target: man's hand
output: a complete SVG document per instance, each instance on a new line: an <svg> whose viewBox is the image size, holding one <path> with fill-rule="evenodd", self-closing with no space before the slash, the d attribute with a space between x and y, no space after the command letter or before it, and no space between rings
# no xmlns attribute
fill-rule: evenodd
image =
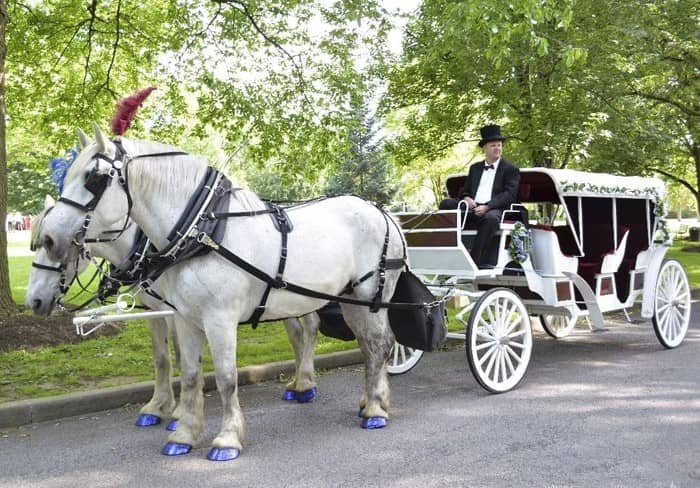
<svg viewBox="0 0 700 488"><path fill-rule="evenodd" d="M468 197L464 197L464 200L467 204L468 210L474 209L477 206L476 203L471 197L467 196Z"/></svg>
<svg viewBox="0 0 700 488"><path fill-rule="evenodd" d="M483 205L476 205L474 208L474 213L479 217L481 217L487 213L489 209L489 206L485 204L481 204Z"/></svg>

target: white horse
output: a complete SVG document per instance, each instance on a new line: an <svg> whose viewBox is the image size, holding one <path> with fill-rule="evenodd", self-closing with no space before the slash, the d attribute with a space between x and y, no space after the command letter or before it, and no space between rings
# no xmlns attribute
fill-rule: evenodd
<svg viewBox="0 0 700 488"><path fill-rule="evenodd" d="M125 154L95 126L96 141L81 153L66 175L62 198L44 221L42 232L44 245L52 258L64 262L75 252L72 240L81 238L86 215L91 214L90 228L109 229L121 224L129 214L161 251L170 244L167 237L185 210L188 202L207 170L207 164L200 159L173 153L173 148L157 143L124 139L119 140ZM267 284L215 252L177 263L162 275L166 297L176 306L184 320L174 320L181 349L182 394L181 399L183 413L177 430L171 434L163 452L170 455L184 454L203 441L203 409L201 355L205 336L209 343L215 366L217 386L222 399L223 415L221 428L207 457L214 460L232 460L241 453L244 424L238 400L236 358L237 324L248 319L259 304ZM354 283L347 296L360 300L380 299L386 303L392 296L401 270L395 268L377 273L381 257L401 260L405 255L405 244L399 227L377 208L356 197L338 197L289 210L294 227L289 234L287 262L283 281L329 294L339 294ZM383 308L373 313L367 306L342 304L343 315L356 337L365 358L365 388L360 403L364 428L384 427L388 418L389 394L386 363L394 338L389 326L387 310ZM268 215L229 218L221 246L271 276L278 271L281 246L280 236ZM327 300L291 293L282 286L271 291L262 320L305 315L323 306ZM229 204L229 212L257 212L266 208L252 192L234 189ZM100 177L108 183L99 188L89 185L99 196L86 189L86 177Z"/></svg>
<svg viewBox="0 0 700 488"><path fill-rule="evenodd" d="M36 249L24 304L37 315L49 315L65 290L89 264L89 260L82 254L64 265L50 260L45 249L37 245L38 235L45 213L55 205L54 200L47 195L44 209L32 222L32 244ZM176 402L171 379L171 364L168 346L168 332L174 332L172 321L169 317L151 318L147 322L150 330L155 374L153 397L141 408L135 424L141 428L160 424L164 419L171 418L167 430L175 430L180 414ZM295 353L295 375L286 386L283 396L284 400L305 403L312 401L316 394L316 386L313 359L319 320L316 313L300 318L291 318L284 321L286 330ZM87 244L91 255L105 259L115 266L120 266L128 259L137 238L137 226L131 225L126 228L118 238L111 240L106 236L103 241ZM139 293L138 298L140 303L152 310L171 310L163 301L145 293ZM176 337L172 333L177 360L180 352ZM158 281L151 288L158 291ZM302 327L300 320L306 321L306 328Z"/></svg>

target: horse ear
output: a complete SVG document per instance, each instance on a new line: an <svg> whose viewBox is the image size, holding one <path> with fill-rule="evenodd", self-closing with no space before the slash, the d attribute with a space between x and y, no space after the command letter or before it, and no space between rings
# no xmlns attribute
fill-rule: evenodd
<svg viewBox="0 0 700 488"><path fill-rule="evenodd" d="M84 133L82 129L78 128L77 133L81 150L85 148L91 142L87 135Z"/></svg>
<svg viewBox="0 0 700 488"><path fill-rule="evenodd" d="M96 123L92 121L92 126L95 133L95 137L98 147L98 153L105 153L108 147L108 141L104 134Z"/></svg>
<svg viewBox="0 0 700 488"><path fill-rule="evenodd" d="M44 209L48 209L54 206L55 206L55 201L51 196L47 194L45 197L44 205Z"/></svg>

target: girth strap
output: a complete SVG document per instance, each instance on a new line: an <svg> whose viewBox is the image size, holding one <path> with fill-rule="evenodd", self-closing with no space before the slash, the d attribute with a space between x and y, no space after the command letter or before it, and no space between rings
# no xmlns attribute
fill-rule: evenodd
<svg viewBox="0 0 700 488"><path fill-rule="evenodd" d="M288 238L288 234L292 228L291 222L287 214L284 209L272 202L266 202L268 209L272 216L276 227L279 231L281 236L281 247L280 258L278 266L277 274L275 279L279 282L283 282L283 275L286 264L288 250L287 246ZM260 304L256 307L248 322L250 322L253 329L257 328L258 323L266 308L266 303L273 287L272 282L267 282L267 286L262 296Z"/></svg>

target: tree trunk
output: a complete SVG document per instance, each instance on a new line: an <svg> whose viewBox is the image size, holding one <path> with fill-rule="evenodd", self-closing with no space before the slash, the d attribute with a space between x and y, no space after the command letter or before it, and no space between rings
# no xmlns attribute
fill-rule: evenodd
<svg viewBox="0 0 700 488"><path fill-rule="evenodd" d="M1 226L0 233L0 314L8 314L15 311L15 305L12 299L9 280L9 266L7 248L7 228L6 224L7 208L7 196L8 192L7 181L6 138L5 80L6 35L7 13L5 0L0 0L0 222Z"/></svg>

